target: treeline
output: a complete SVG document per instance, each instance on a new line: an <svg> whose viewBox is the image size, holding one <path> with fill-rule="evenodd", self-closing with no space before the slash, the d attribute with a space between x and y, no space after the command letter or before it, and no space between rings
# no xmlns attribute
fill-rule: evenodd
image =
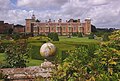
<svg viewBox="0 0 120 81"><path fill-rule="evenodd" d="M118 29L112 28L96 28L96 26L92 25L91 26L91 32L112 32L116 30Z"/></svg>
<svg viewBox="0 0 120 81"><path fill-rule="evenodd" d="M91 26L91 32L97 36L100 37L104 35L105 34L110 34L114 31L118 29L112 28L96 28L96 26L92 25Z"/></svg>

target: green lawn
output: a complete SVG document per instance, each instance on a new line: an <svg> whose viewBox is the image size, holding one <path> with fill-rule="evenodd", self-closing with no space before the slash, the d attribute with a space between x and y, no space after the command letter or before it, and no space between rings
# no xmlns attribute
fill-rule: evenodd
<svg viewBox="0 0 120 81"><path fill-rule="evenodd" d="M32 59L28 59L29 63L27 63L27 66L38 66L44 61L40 60ZM4 53L0 53L0 63L4 63L5 58L5 54Z"/></svg>
<svg viewBox="0 0 120 81"><path fill-rule="evenodd" d="M52 42L57 48L57 54L60 54L64 51L71 50L73 50L78 46L82 45L95 44L100 42L97 40L92 39L88 39L87 37L78 38L78 37L67 38L66 36L59 36L60 41L52 41ZM31 40L33 41L28 43L32 46L31 55L31 57L34 59L40 59L44 60L42 59L44 58L40 57L40 53L39 52L40 48L43 43L42 41L42 43L37 41L38 42L32 42L36 40Z"/></svg>
<svg viewBox="0 0 120 81"><path fill-rule="evenodd" d="M42 60L30 59L29 58L29 63L27 63L27 66L38 66L44 61Z"/></svg>
<svg viewBox="0 0 120 81"><path fill-rule="evenodd" d="M2 63L3 65L5 62L5 54L4 53L0 53L0 67Z"/></svg>
<svg viewBox="0 0 120 81"><path fill-rule="evenodd" d="M59 40L61 41L52 41L52 42L57 48L57 52L58 50L57 54L61 54L63 50L64 51L69 50L74 50L76 46L76 45L87 44L99 43L99 41L97 40L92 39L88 39L88 37L84 37L80 38L76 37L67 38L67 36L59 36ZM40 56L39 50L41 46L41 45L44 43L39 41L43 41L42 40L38 40L32 39L34 40L28 40L30 45L32 45L31 55L32 54L31 56L35 58L29 59L29 63L27 63L27 66L35 66L39 65L43 62L43 58L41 57ZM0 62L3 62L4 58L5 60L5 55L2 53L0 53ZM3 41L6 42L10 42L7 40Z"/></svg>
<svg viewBox="0 0 120 81"><path fill-rule="evenodd" d="M4 53L0 53L0 62L4 60L5 60L5 56Z"/></svg>
<svg viewBox="0 0 120 81"><path fill-rule="evenodd" d="M69 42L67 41L74 42L98 42L98 40L92 39L88 39L88 37L80 37L82 38L74 37L68 38L65 36L61 36L59 37L60 41L64 41Z"/></svg>

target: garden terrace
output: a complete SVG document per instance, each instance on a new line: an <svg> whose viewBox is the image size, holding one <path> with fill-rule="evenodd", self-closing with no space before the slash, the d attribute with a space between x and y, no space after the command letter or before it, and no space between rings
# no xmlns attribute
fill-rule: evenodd
<svg viewBox="0 0 120 81"><path fill-rule="evenodd" d="M0 69L0 71L4 76L5 79L15 81L20 81L18 80L22 81L27 80L36 81L34 80L38 77L44 78L48 78L51 77L51 71L53 71L49 68L45 69L40 67L41 66L31 66L33 67L19 68L10 68Z"/></svg>

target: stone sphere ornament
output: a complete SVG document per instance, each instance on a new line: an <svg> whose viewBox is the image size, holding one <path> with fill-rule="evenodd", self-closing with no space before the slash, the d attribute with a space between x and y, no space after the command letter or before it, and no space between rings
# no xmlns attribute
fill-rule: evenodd
<svg viewBox="0 0 120 81"><path fill-rule="evenodd" d="M41 46L40 51L41 56L46 57L44 58L48 57L53 56L56 54L56 48L54 44L50 43L45 43Z"/></svg>

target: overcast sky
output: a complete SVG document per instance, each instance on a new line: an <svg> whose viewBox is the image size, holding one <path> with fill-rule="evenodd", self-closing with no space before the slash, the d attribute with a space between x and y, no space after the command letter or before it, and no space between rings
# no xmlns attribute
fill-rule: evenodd
<svg viewBox="0 0 120 81"><path fill-rule="evenodd" d="M64 20L73 18L76 19L81 19L81 21L84 21L85 18L91 18L93 24L97 27L107 27L105 28L111 27L120 28L120 0L0 0L0 20L4 20L5 22L17 24L25 24L25 20L26 18L30 18L33 13L36 15L36 18L43 21L44 20L46 20L50 18L54 20L58 20L60 18Z"/></svg>

